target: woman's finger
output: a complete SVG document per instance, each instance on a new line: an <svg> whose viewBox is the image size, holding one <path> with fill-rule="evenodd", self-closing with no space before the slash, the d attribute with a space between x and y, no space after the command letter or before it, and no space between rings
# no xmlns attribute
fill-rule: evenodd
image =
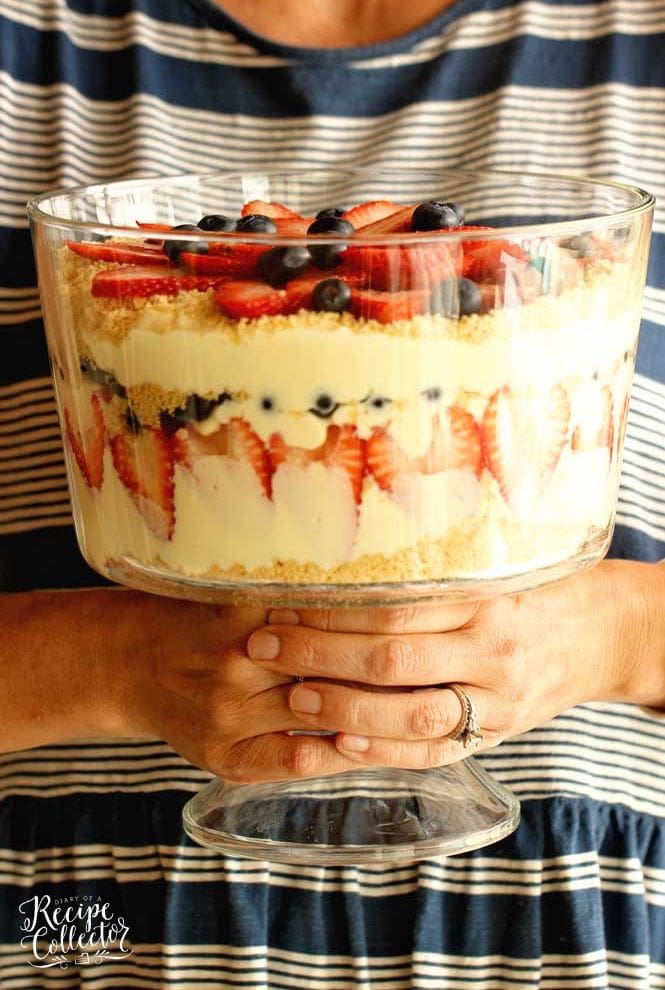
<svg viewBox="0 0 665 990"><path fill-rule="evenodd" d="M357 769L356 762L340 752L335 743L335 737L305 736L291 736L279 733L271 733L237 742L224 753L222 764L212 770L232 783L254 783L292 779L301 779L341 773L350 770Z"/></svg>
<svg viewBox="0 0 665 990"><path fill-rule="evenodd" d="M485 655L481 656L476 637L464 630L444 634L374 635L351 633L328 633L307 626L267 626L252 634L247 645L248 656L256 663L277 673L308 678L327 678L386 686L422 686L454 681L481 681L483 670L492 663Z"/></svg>
<svg viewBox="0 0 665 990"><path fill-rule="evenodd" d="M386 692L377 693L332 682L308 682L292 686L287 697L292 711L306 723L315 728L350 734L416 741L440 739L455 731L464 715L459 697L452 689L444 687L429 690ZM492 694L472 686L467 691L472 699L477 717L481 725L492 724L490 713Z"/></svg>
<svg viewBox="0 0 665 990"><path fill-rule="evenodd" d="M297 611L280 609L274 610L269 614L268 623L272 625L303 625L329 632L353 632L371 634L433 633L462 628L472 620L480 607L480 603L461 603L365 608L315 609Z"/></svg>
<svg viewBox="0 0 665 990"><path fill-rule="evenodd" d="M353 734L338 734L334 739L341 755L357 765L391 767L406 769L427 769L457 762L472 754L497 744L501 738L498 733L482 729L482 743L472 749L465 748L462 743L449 738L421 741L411 741L360 736Z"/></svg>

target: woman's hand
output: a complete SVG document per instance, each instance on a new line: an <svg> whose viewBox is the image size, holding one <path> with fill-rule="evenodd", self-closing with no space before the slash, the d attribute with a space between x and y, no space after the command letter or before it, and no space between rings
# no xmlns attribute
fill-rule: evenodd
<svg viewBox="0 0 665 990"><path fill-rule="evenodd" d="M234 782L256 781L308 776L312 767L309 742L287 734L288 730L308 727L288 706L288 692L295 679L290 674L263 669L250 661L245 648L251 632L266 621L266 610L223 608L177 601L131 591L98 589L89 591L41 592L0 596L0 753L84 738L161 738L191 762ZM326 749L325 773L339 772L354 765L336 750L332 740L320 740Z"/></svg>
<svg viewBox="0 0 665 990"><path fill-rule="evenodd" d="M466 755L461 744L448 738L461 721L461 702L445 683L460 684L471 698L481 726L484 749L533 727L577 704L590 701L630 701L647 705L665 705L665 566L608 560L593 570L538 590L473 604L405 609L273 612L269 627L253 634L248 643L249 656L263 669L308 680L286 689L291 710L313 728L335 731L337 751L357 763L418 768L453 762ZM320 766L312 766L312 772L331 772L320 747Z"/></svg>

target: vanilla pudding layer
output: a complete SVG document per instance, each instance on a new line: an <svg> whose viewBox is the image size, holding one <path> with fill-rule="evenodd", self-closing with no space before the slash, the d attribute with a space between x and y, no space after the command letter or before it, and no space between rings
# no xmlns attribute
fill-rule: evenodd
<svg viewBox="0 0 665 990"><path fill-rule="evenodd" d="M88 561L104 570L123 559L203 580L236 579L331 582L363 582L436 580L485 572L492 577L572 559L611 525L618 476L607 448L581 452L564 451L545 494L520 519L508 509L494 479L486 471L478 481L469 471L446 471L427 477L412 475L400 479L391 495L379 489L371 477L365 479L362 503L356 508L344 472L315 463L306 466L282 465L274 475L272 500L265 498L250 466L224 458L205 458L192 473L175 465L175 530L169 541L154 535L115 472L108 450L105 454L104 482L100 491L92 493L77 474L77 524Z"/></svg>

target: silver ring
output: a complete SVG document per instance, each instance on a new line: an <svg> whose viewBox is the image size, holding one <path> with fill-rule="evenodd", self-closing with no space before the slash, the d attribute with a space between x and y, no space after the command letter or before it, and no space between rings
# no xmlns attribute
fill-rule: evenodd
<svg viewBox="0 0 665 990"><path fill-rule="evenodd" d="M460 686L453 684L447 684L446 687L453 691L459 700L462 708L462 714L459 722L455 729L447 736L453 740L461 742L465 748L474 748L480 745L483 740L477 715L472 702L467 694Z"/></svg>

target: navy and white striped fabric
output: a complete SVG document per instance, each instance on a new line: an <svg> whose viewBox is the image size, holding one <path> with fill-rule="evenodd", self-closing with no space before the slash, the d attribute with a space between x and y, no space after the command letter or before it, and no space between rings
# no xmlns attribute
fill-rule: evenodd
<svg viewBox="0 0 665 990"><path fill-rule="evenodd" d="M665 989L665 723L623 704L580 707L482 757L483 764L523 800L523 822L515 835L495 846L454 859L395 867L323 868L273 865L217 856L188 842L180 825L181 804L209 778L160 742L86 742L0 756L0 986L5 990L47 987L291 990L503 990L508 987ZM261 40L225 16L211 0L0 0L0 591L100 584L81 560L74 540L24 206L29 196L50 187L130 176L274 164L323 166L336 163L526 168L612 178L647 187L665 203L665 2L651 0L460 0L425 27L390 43L340 51L291 48ZM629 419L614 555L649 560L665 558L665 205L657 209L638 365ZM109 902L129 925L133 956L98 967L36 971L19 942L19 904L35 892L57 898L94 894Z"/></svg>

